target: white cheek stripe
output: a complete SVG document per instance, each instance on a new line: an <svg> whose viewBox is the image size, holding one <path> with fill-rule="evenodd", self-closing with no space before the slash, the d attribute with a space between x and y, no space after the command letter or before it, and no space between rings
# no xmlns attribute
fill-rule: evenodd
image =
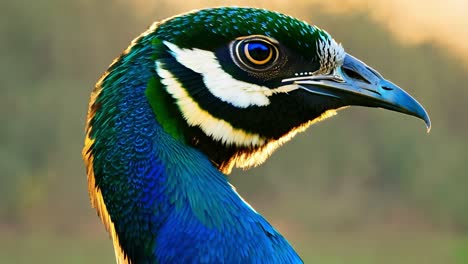
<svg viewBox="0 0 468 264"><path fill-rule="evenodd" d="M271 89L267 87L244 82L235 79L229 74L222 69L215 55L211 52L199 49L182 49L170 42L164 41L164 43L171 51L175 59L184 66L202 75L204 83L208 90L215 96L221 100L239 108L246 108L250 106L266 106L270 104L269 96L275 93L288 92L299 88L295 85L283 86L275 89Z"/></svg>
<svg viewBox="0 0 468 264"><path fill-rule="evenodd" d="M194 101L173 74L164 68L162 63L156 61L156 70L161 79L161 83L166 86L167 90L175 100L184 118L190 126L197 126L201 128L204 133L216 141L220 141L226 145L249 146L260 146L265 144L266 139L260 135L246 132L240 129L235 128L225 121L212 116L210 113L200 108L198 104Z"/></svg>

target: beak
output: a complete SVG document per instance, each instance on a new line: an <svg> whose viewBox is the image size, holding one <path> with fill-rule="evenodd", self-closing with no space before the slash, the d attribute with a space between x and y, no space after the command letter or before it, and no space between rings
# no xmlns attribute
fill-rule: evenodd
<svg viewBox="0 0 468 264"><path fill-rule="evenodd" d="M286 79L282 83L294 84L311 93L334 98L344 102L347 105L354 105L383 108L415 116L421 119L425 122L428 132L431 126L431 122L429 117L423 106L402 89L396 85L386 80L376 71L361 61L350 55L346 54L343 65L329 74L308 76Z"/></svg>

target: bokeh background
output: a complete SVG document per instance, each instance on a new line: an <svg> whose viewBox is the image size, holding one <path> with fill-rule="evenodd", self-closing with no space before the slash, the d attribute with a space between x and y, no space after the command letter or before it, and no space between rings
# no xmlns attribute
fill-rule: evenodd
<svg viewBox="0 0 468 264"><path fill-rule="evenodd" d="M468 127L466 107L468 103L468 24L466 0L413 0L279 1L193 1L157 0L109 1L16 0L0 2L0 263L114 263L112 245L88 200L85 170L81 158L85 118L90 91L100 75L130 41L154 21L196 8L225 5L257 6L280 11L300 18L325 29L353 55L363 60L416 97L429 111L433 124L431 133L427 134L422 122L414 118L387 111L354 107L341 112L338 116L315 125L278 151L263 166L247 171L234 171L232 181L242 195L290 240L307 263L461 263L468 263Z"/></svg>

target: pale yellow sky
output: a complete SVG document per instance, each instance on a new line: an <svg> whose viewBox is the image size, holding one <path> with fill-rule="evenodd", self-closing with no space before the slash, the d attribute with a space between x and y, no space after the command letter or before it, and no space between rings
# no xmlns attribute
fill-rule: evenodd
<svg viewBox="0 0 468 264"><path fill-rule="evenodd" d="M346 11L346 8L362 9L364 6L375 21L385 26L403 42L415 42L432 41L440 44L451 52L455 52L462 55L468 62L468 0L390 0L392 1L380 0L369 1L365 0L345 0L346 7L341 10L337 10L330 6L326 7L328 10Z"/></svg>
<svg viewBox="0 0 468 264"><path fill-rule="evenodd" d="M313 0L302 0L292 1L280 0L232 1L208 0L198 1L176 0L133 0L137 13L150 13L159 8L164 8L168 16L194 9L212 6L223 6L230 5L262 7L279 11L304 19L311 19L306 12L312 4L318 5L328 12L337 13L358 10L367 12L374 21L383 25L401 41L405 43L418 43L427 41L436 43L447 50L464 58L468 63L468 0L337 0L333 1Z"/></svg>

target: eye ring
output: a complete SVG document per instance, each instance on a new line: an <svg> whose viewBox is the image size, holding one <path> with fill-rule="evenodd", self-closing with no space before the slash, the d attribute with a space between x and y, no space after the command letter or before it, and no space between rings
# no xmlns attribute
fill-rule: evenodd
<svg viewBox="0 0 468 264"><path fill-rule="evenodd" d="M252 63L256 65L264 65L270 61L273 57L274 52L272 47L261 42L254 41L250 42L249 42L244 45L244 53L247 59Z"/></svg>
<svg viewBox="0 0 468 264"><path fill-rule="evenodd" d="M233 51L232 53L234 60L239 67L245 70L253 71L258 72L265 71L271 69L275 64L279 57L279 51L275 43L263 37L259 36L254 36L256 37L243 38L236 41L232 47Z"/></svg>

